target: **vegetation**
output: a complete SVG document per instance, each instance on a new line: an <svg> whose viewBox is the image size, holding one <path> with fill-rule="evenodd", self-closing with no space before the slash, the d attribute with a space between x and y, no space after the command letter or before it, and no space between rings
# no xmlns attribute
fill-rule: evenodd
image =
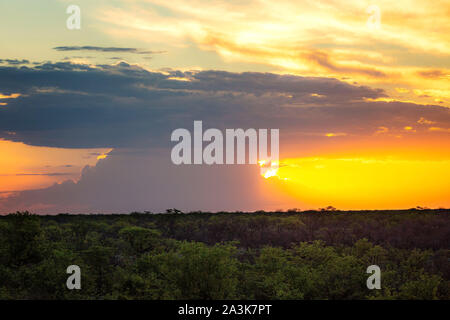
<svg viewBox="0 0 450 320"><path fill-rule="evenodd" d="M344 212L333 209L307 212L292 210L287 212L223 213L183 213L173 208L164 214L134 213L127 215L73 215L39 216L23 212L0 217L0 299L450 299L450 258L449 249L450 237L449 210L416 209L400 211ZM81 269L81 290L68 290L66 267L77 264ZM366 285L368 266L374 264L381 268L381 290L369 290Z"/></svg>

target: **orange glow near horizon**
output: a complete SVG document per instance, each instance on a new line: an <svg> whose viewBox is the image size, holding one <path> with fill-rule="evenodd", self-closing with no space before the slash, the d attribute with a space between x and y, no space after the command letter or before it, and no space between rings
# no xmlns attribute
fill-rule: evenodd
<svg viewBox="0 0 450 320"><path fill-rule="evenodd" d="M416 160L394 159L306 157L307 158L294 158L281 160L281 165L275 176L269 179L273 187L292 198L294 204L296 200L302 204L294 207L315 208L331 205L340 209L401 209L419 206L433 207L450 207L450 160Z"/></svg>
<svg viewBox="0 0 450 320"><path fill-rule="evenodd" d="M0 194L7 194L12 191L17 191L47 187L55 183L70 179L76 180L79 176L82 168L86 165L94 165L97 160L97 155L105 155L111 149L67 149L43 147L30 146L23 143L3 140L0 139Z"/></svg>

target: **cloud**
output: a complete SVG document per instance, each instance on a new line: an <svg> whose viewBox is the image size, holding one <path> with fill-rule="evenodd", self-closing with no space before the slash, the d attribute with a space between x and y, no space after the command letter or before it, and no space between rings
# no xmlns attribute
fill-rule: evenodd
<svg viewBox="0 0 450 320"><path fill-rule="evenodd" d="M378 127L376 133L375 131L374 135L384 134L389 132L389 128L383 126L379 126L381 127Z"/></svg>
<svg viewBox="0 0 450 320"><path fill-rule="evenodd" d="M4 95L0 93L0 99L14 99L19 97L21 95L18 93L14 93L6 95Z"/></svg>
<svg viewBox="0 0 450 320"><path fill-rule="evenodd" d="M0 174L0 176L63 176L74 175L71 173L19 173L15 174Z"/></svg>
<svg viewBox="0 0 450 320"><path fill-rule="evenodd" d="M333 146L360 138L367 144L368 139L386 139L422 118L434 122L436 128L450 128L450 110L445 107L396 102L367 101L387 96L383 90L349 84L332 78L299 76L249 72L239 73L220 71L179 71L175 70L151 71L123 62L112 65L91 65L62 62L47 62L31 68L0 67L0 86L4 95L21 94L0 110L0 138L34 145L69 148L108 147L115 149L93 167L85 167L79 181L68 180L44 189L24 191L3 196L0 202L0 212L29 209L40 213L75 212L128 212L134 210L160 211L174 206L184 210L252 210L271 207L275 209L286 205L279 196L267 197L268 192L261 192L259 168L255 166L174 166L170 160L170 133L177 128L192 130L193 120L202 120L205 128L280 128L281 153L299 154L321 145ZM418 136L426 137L430 143L439 130L427 130L427 126L418 126L408 139ZM372 134L377 131L390 134Z"/></svg>
<svg viewBox="0 0 450 320"><path fill-rule="evenodd" d="M312 51L304 54L304 57L309 60L326 69L327 71L331 71L348 75L351 74L362 74L371 77L378 78L382 78L387 77L385 73L374 68L362 67L350 66L340 65L332 62L330 56L325 52L315 50L317 51Z"/></svg>
<svg viewBox="0 0 450 320"><path fill-rule="evenodd" d="M334 137L338 137L347 136L347 134L345 133L327 133L323 135L329 138Z"/></svg>
<svg viewBox="0 0 450 320"><path fill-rule="evenodd" d="M436 123L436 121L434 121L428 120L422 117L416 122L423 125L430 125Z"/></svg>
<svg viewBox="0 0 450 320"><path fill-rule="evenodd" d="M73 148L108 147L114 148L139 147L169 147L170 134L175 128L191 127L194 120L203 120L206 126L218 128L281 128L284 138L328 132L346 132L348 136L371 135L377 127L401 128L415 122L422 117L436 122L442 128L450 125L449 108L434 106L425 106L411 103L370 101L387 97L383 90L349 84L332 78L285 75L251 72L237 73L221 71L187 71L167 70L163 72L149 71L138 66L122 62L112 65L90 65L65 62L47 62L31 68L0 67L0 86L4 95L21 94L15 99L8 99L8 105L0 108L0 138L23 142L30 145ZM15 131L15 135L6 134Z"/></svg>
<svg viewBox="0 0 450 320"><path fill-rule="evenodd" d="M445 128L435 127L431 127L427 130L435 132L439 132L450 133L450 128Z"/></svg>
<svg viewBox="0 0 450 320"><path fill-rule="evenodd" d="M149 42L155 39L159 42L175 43L179 44L188 39L209 50L213 50L226 58L242 61L256 61L278 66L286 70L307 70L312 74L317 74L317 61L334 72L356 71L361 75L380 76L384 73L395 74L394 69L406 71L402 66L434 66L446 64L445 58L449 51L447 33L447 11L437 9L443 7L443 3L432 6L424 6L417 0L400 1L394 6L380 4L383 17L381 30L375 31L366 26L368 5L357 1L333 1L324 5L319 2L294 2L286 0L279 1L275 4L261 1L241 3L226 1L196 1L195 9L180 0L170 1L151 0L160 8L164 8L165 14L161 15L160 11L151 6L137 4L133 10L109 6L98 13L100 19L108 23L107 33L122 37L130 37ZM316 62L308 66L303 53L314 54L317 50L325 54L325 49L327 57L320 56L312 57ZM440 26L441 32L434 32L432 25ZM416 21L421 21L422 29L415 28ZM152 31L152 38L148 37L148 31ZM414 23L410 18L414 15Z"/></svg>
<svg viewBox="0 0 450 320"><path fill-rule="evenodd" d="M198 210L255 210L272 201L265 198L258 186L259 170L257 166L244 165L236 166L176 166L171 163L169 151L157 153L139 149L129 150L122 149L112 152L108 158L100 161L95 167L85 167L78 183L70 180L39 190L29 190L14 194L0 200L0 214L29 209L37 213L53 213L69 212L73 213L108 212L115 213L120 212L145 211L162 212L168 208L177 208L185 211Z"/></svg>
<svg viewBox="0 0 450 320"><path fill-rule="evenodd" d="M52 48L57 51L94 51L98 52L117 53L123 53L144 54L159 54L167 52L165 51L159 51L143 50L135 48L119 47L110 47L90 46L60 46Z"/></svg>
<svg viewBox="0 0 450 320"><path fill-rule="evenodd" d="M450 77L450 72L445 72L441 70L437 69L432 69L434 70L422 70L417 72L418 74L419 75L424 78L434 79L438 79L443 78Z"/></svg>
<svg viewBox="0 0 450 320"><path fill-rule="evenodd" d="M31 62L28 60L24 59L20 60L16 59L0 59L0 63L6 63L10 65L17 65L28 64Z"/></svg>

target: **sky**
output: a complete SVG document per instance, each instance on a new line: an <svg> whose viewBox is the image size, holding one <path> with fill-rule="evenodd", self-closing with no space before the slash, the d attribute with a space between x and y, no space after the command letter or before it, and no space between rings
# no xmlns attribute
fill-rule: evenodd
<svg viewBox="0 0 450 320"><path fill-rule="evenodd" d="M107 213L141 211L161 212L168 208L210 211L316 209L331 205L339 209L404 209L418 206L434 208L450 206L450 1L309 1L113 0L107 1L1 0L0 8L0 213L28 210L35 213ZM171 161L171 132L179 127L193 130L194 120L202 120L204 128L280 129L280 157L278 167L264 176L257 165L174 165ZM66 23L73 13L65 12L71 4L80 7L80 29L69 29Z"/></svg>

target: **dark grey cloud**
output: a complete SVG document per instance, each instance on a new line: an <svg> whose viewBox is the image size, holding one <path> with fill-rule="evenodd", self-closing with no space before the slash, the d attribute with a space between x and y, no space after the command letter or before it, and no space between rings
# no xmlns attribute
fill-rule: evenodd
<svg viewBox="0 0 450 320"><path fill-rule="evenodd" d="M73 56L69 57L67 56L62 59L64 61L68 61L72 59L91 59L95 57L91 56Z"/></svg>
<svg viewBox="0 0 450 320"><path fill-rule="evenodd" d="M10 65L17 65L28 64L31 62L28 60L24 59L20 60L16 59L0 59L0 63L6 63Z"/></svg>
<svg viewBox="0 0 450 320"><path fill-rule="evenodd" d="M414 123L422 117L436 122L436 126L450 127L449 108L393 102L368 102L368 98L374 99L386 96L383 90L349 84L332 78L306 77L249 72L239 73L220 71L184 72L173 70L154 72L123 62L113 65L100 65L94 66L64 62L47 62L33 67L0 67L0 86L2 94L20 93L21 97L7 100L8 105L0 107L0 138L22 142L32 145L75 148L98 147L124 148L129 147L170 147L170 134L173 129L183 127L191 128L194 120L203 120L205 127L226 128L278 128L283 132L281 139L298 139L302 134L309 136L326 132L345 132L351 135L370 135L380 126L391 127L402 127Z"/></svg>
<svg viewBox="0 0 450 320"><path fill-rule="evenodd" d="M111 47L91 46L60 46L52 48L57 51L94 51L98 52L117 53L123 53L144 54L158 54L167 52L165 51L158 51L144 50L135 48L119 47Z"/></svg>

